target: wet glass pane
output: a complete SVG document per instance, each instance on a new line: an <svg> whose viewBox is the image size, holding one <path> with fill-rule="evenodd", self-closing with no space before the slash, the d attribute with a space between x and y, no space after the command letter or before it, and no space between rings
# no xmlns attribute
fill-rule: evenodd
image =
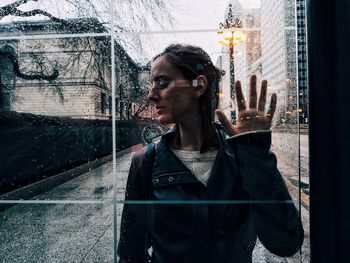
<svg viewBox="0 0 350 263"><path fill-rule="evenodd" d="M17 262L113 262L113 209L111 204L104 203L88 204L70 204L58 203L46 204L43 203L39 204L18 204L4 211L0 211L0 239L1 243L0 250L2 261L10 263Z"/></svg>
<svg viewBox="0 0 350 263"><path fill-rule="evenodd" d="M95 198L94 188L102 188L98 192L104 193L101 197L107 197L112 187L111 182L102 182L104 177L109 178L111 172L109 163L105 168L100 166L111 160L112 146L112 123L110 49L110 37L87 37L85 38L61 38L4 40L0 41L1 51L1 82L2 106L0 114L1 118L1 136L2 140L1 157L5 162L1 170L0 193L5 195L1 199L11 199L26 198L52 188L80 175L89 178L82 180L80 185L82 189L87 187L85 183L90 184L91 190L80 194L76 192L73 196L59 191L51 194L46 198ZM24 196L19 195L20 187Z"/></svg>
<svg viewBox="0 0 350 263"><path fill-rule="evenodd" d="M95 0L91 1L75 0L71 1L67 0L52 0L46 1L42 0L34 1L25 1L5 0L0 2L0 23L1 27L0 32L0 37L37 35L54 34L101 33L108 33L110 26L110 1L105 1Z"/></svg>
<svg viewBox="0 0 350 263"><path fill-rule="evenodd" d="M308 139L308 106L305 19L305 3L301 0L247 1L243 0L221 1L130 1L121 0L105 1L59 0L37 1L3 0L0 5L0 136L2 141L0 159L5 161L0 174L1 215L2 225L17 224L23 215L36 223L27 229L5 229L9 234L1 235L1 244L15 244L17 239L22 249L8 254L8 263L16 257L44 259L40 256L60 255L66 261L84 260L90 262L113 262L113 246L119 238L124 197L142 201L138 204L128 203L130 207L146 207L144 200L152 198L147 190L153 186L156 202L179 202L157 204L175 223L164 222L173 230L181 226L180 221L185 219L182 211L197 211L199 215L209 206L214 209L226 202L242 217L241 207L263 206L266 211L275 211L278 204L289 211L295 206L301 214L305 235L303 249L287 262L309 262L309 224ZM188 164L170 174L169 170L178 168L181 155L168 151L161 154L164 167L156 172L157 177L145 181L133 188L126 188L130 166L139 167L137 156L132 163L134 154L172 128L172 124L158 121L163 109L156 108L155 102L148 99L150 88L165 85L150 76L152 58L174 43L197 45L206 51L223 78L212 97L233 124L248 120L241 118L236 100L238 95L233 86L233 80L241 80L243 98L249 103L249 83L252 75L256 75L259 95L261 80L268 79L265 112L270 112L275 104L269 100L274 92L277 96L277 104L272 121L272 150L276 156L279 173L277 181L252 179L242 187L242 182L233 182L231 178L207 180L208 192L198 199L204 203L185 203L197 199L181 194L168 195L174 184L185 181L184 193L192 193L195 188L206 189L202 181L195 177ZM79 240L79 250L66 252L66 244L61 249L49 247L48 253L41 253L52 240L30 242L32 236L46 228L60 234L59 230L76 211L83 211L78 217L81 222L101 216L99 205L83 203L102 200L108 202L117 200L116 239L112 241L111 218L103 218L108 228L93 247ZM253 262L276 262L287 261L268 252L266 240L262 237L253 250L254 245L246 243L249 254L253 251ZM227 140L240 162L254 170L254 174L241 170L245 175L258 174L266 168L258 162L251 167L244 151L238 152L234 144L247 143L243 136ZM9 207L7 200L30 199L38 201L49 200L57 204L22 204ZM112 120L115 116L116 164L112 164ZM290 195L273 199L273 187L279 191L284 184ZM232 190L232 195L225 195L226 191L211 191L218 186ZM73 226L63 235L75 241ZM16 246L0 246L1 255ZM72 202L82 200L82 205L56 203L60 201ZM51 207L68 211L57 216ZM102 205L108 208L108 216L114 211L111 205ZM70 37L65 34L84 34L84 37ZM181 107L181 100L174 103L179 113ZM141 188L143 194L135 196L133 191ZM148 220L146 216L140 219L141 226ZM182 173L186 166L191 173ZM110 35L110 27L117 35ZM246 191L255 196L245 196ZM223 164L212 169L224 168ZM206 200L215 202L207 205ZM291 221L282 219L284 224ZM273 225L271 220L265 225Z"/></svg>

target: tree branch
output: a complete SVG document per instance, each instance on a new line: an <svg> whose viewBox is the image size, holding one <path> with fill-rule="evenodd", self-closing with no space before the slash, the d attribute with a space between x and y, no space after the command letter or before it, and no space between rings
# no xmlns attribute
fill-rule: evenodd
<svg viewBox="0 0 350 263"><path fill-rule="evenodd" d="M26 4L28 1L28 0L18 0L13 3L7 5L3 7L2 8L2 9L11 8L15 8L23 4ZM29 1L33 1L37 2L39 0L30 0Z"/></svg>
<svg viewBox="0 0 350 263"><path fill-rule="evenodd" d="M19 0L15 2L6 6L0 8L0 20L4 17L10 15L22 17L29 17L37 15L42 15L47 17L51 20L65 25L70 25L70 23L69 23L63 19L58 18L47 12L39 9L34 9L30 11L22 11L17 8L18 7L23 4L27 3L29 1L33 1L37 2L39 0Z"/></svg>
<svg viewBox="0 0 350 263"><path fill-rule="evenodd" d="M29 1L33 1L37 2L39 0L18 0L13 3L12 3L0 8L0 19L8 15L11 15L13 11L17 9L17 7L22 6L20 5L25 4Z"/></svg>
<svg viewBox="0 0 350 263"><path fill-rule="evenodd" d="M149 104L150 100L147 98L139 107L136 113L134 113L134 116L137 117L138 117L138 116L141 112L145 110L145 109Z"/></svg>
<svg viewBox="0 0 350 263"><path fill-rule="evenodd" d="M58 77L59 73L58 70L54 69L52 74L51 75L37 74L31 74L29 75L21 72L19 68L19 64L17 58L13 55L3 51L0 51L0 56L7 58L12 62L14 72L17 77L28 80L45 80L50 81L54 80Z"/></svg>

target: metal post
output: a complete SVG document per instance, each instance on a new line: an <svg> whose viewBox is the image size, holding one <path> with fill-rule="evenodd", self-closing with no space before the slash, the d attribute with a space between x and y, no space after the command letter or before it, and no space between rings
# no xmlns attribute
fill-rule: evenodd
<svg viewBox="0 0 350 263"><path fill-rule="evenodd" d="M231 113L231 119L232 123L236 123L236 105L235 101L236 97L234 85L235 80L234 63L234 31L231 31L232 35L229 41L229 51L230 83L230 96L231 98L230 103L232 108ZM231 29L242 28L242 21L238 18L234 18L232 8L232 4L229 4L227 13L225 16L226 18L224 22L219 24L219 27L225 29ZM223 31L219 32L223 34Z"/></svg>
<svg viewBox="0 0 350 263"><path fill-rule="evenodd" d="M234 84L235 80L234 65L234 48L233 39L230 40L229 49L229 54L230 72L230 94L232 99L235 99L235 95Z"/></svg>
<svg viewBox="0 0 350 263"><path fill-rule="evenodd" d="M232 108L231 113L231 120L234 124L236 121L236 105L235 101L236 97L235 90L235 81L234 62L234 41L233 37L232 37L229 44L229 52L230 80L230 95Z"/></svg>

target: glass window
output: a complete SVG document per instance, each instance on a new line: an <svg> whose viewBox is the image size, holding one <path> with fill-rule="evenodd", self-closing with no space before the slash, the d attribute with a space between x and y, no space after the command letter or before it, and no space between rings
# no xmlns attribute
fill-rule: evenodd
<svg viewBox="0 0 350 263"><path fill-rule="evenodd" d="M211 260L215 262L229 260L243 262L251 257L253 262L310 262L309 225L308 129L308 78L305 0L273 0L265 1L227 0L131 1L118 0L104 1L63 0L35 1L5 0L0 5L0 133L2 140L0 159L5 161L0 170L0 255L6 255L5 262L28 261L43 262L50 259L63 261L116 262L142 240L150 244L141 244L153 258L164 256L169 261L185 256L192 262ZM300 249L301 232L299 217L304 230L304 242ZM172 254L178 243L184 250L179 254ZM217 107L227 118L226 123L222 115L213 115ZM185 123L189 125L192 136L186 134ZM156 155L150 147L156 144ZM170 50L159 56L171 44Z"/></svg>

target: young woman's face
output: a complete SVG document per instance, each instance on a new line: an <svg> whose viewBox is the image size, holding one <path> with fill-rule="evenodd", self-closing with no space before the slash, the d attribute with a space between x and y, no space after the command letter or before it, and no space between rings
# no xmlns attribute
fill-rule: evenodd
<svg viewBox="0 0 350 263"><path fill-rule="evenodd" d="M196 105L194 97L194 91L192 86L190 86L189 82L185 80L183 74L177 67L173 65L163 56L161 56L154 61L151 68L151 81L152 85L148 96L150 100L154 102L158 116L159 123L176 123L180 122L186 118L191 118L196 111Z"/></svg>

